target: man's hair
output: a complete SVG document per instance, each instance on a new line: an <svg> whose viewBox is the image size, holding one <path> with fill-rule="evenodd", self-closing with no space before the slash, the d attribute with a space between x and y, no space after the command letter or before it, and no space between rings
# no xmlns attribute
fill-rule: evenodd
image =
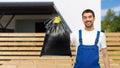
<svg viewBox="0 0 120 68"><path fill-rule="evenodd" d="M84 13L92 13L93 17L95 17L94 11L90 9L87 9L83 11L82 15L82 17Z"/></svg>

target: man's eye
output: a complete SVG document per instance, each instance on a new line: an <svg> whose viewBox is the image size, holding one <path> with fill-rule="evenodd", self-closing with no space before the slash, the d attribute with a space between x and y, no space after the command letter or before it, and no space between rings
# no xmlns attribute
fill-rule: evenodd
<svg viewBox="0 0 120 68"><path fill-rule="evenodd" d="M92 18L92 16L89 16L89 18Z"/></svg>
<svg viewBox="0 0 120 68"><path fill-rule="evenodd" d="M83 17L83 19L86 19L88 17Z"/></svg>

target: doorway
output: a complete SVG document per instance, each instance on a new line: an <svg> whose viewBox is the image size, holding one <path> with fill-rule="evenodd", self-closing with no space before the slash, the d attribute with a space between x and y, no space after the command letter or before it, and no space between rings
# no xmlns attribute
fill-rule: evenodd
<svg viewBox="0 0 120 68"><path fill-rule="evenodd" d="M35 32L37 33L42 32L46 32L45 25L43 22L39 22L35 23Z"/></svg>

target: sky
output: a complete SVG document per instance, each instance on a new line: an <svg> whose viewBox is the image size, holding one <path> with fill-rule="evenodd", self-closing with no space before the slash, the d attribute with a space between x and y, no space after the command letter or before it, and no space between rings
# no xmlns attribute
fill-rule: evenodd
<svg viewBox="0 0 120 68"><path fill-rule="evenodd" d="M101 19L104 19L104 15L105 16L107 11L109 8L115 11L115 14L118 15L120 14L120 0L101 0Z"/></svg>

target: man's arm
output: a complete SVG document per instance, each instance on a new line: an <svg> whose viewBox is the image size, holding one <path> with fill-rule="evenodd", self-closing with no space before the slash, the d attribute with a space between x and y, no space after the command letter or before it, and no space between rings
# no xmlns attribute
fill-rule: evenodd
<svg viewBox="0 0 120 68"><path fill-rule="evenodd" d="M105 68L110 68L110 64L109 59L107 52L107 48L105 48L101 49L101 50L103 57L103 61Z"/></svg>

